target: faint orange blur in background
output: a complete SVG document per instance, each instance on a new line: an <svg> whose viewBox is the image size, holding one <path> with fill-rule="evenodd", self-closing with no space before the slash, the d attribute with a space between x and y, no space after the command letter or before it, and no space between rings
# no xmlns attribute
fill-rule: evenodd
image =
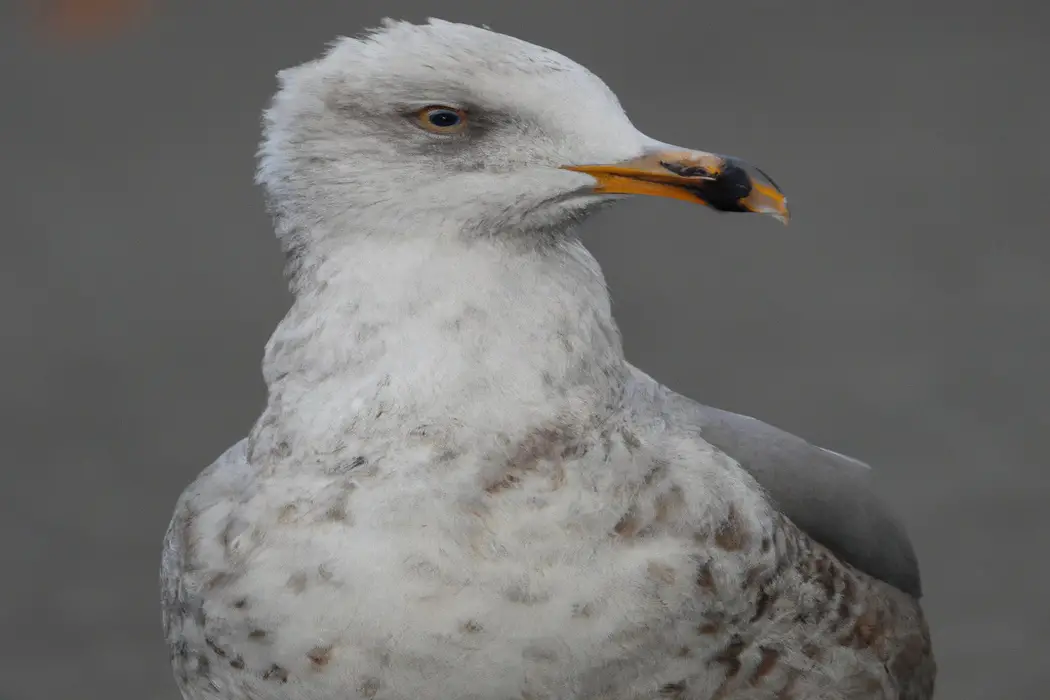
<svg viewBox="0 0 1050 700"><path fill-rule="evenodd" d="M41 37L65 43L105 39L113 37L145 18L150 6L150 0L30 0L35 29Z"/></svg>

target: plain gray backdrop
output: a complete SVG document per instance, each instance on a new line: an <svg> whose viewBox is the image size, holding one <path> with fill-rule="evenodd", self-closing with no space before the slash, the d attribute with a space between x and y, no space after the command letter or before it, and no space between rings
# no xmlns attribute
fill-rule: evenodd
<svg viewBox="0 0 1050 700"><path fill-rule="evenodd" d="M260 112L274 88L276 70L313 58L336 35L357 33L386 16L420 20L430 15L480 24L559 50L593 69L615 89L638 127L659 140L745 157L774 176L790 196L794 217L788 229L762 216L729 216L670 200L634 199L590 222L584 236L606 271L630 358L659 379L701 401L753 415L877 466L885 493L909 525L923 566L928 611L941 668L938 697L953 700L1035 700L1050 697L1050 479L1045 458L1050 430L1050 189L1046 110L1050 107L1050 9L1043 2L563 1L158 0L153 17L112 41L65 47L34 40L12 0L0 4L0 192L3 220L0 287L4 355L0 531L0 699L5 700L176 700L160 630L157 575L161 539L177 495L205 465L245 433L262 408L261 348L288 304L277 247L252 178Z"/></svg>

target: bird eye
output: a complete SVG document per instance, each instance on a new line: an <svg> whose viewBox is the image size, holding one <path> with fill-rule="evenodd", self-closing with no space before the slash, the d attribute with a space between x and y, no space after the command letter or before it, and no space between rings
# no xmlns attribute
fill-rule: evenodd
<svg viewBox="0 0 1050 700"><path fill-rule="evenodd" d="M430 106L417 113L417 119L423 128L434 133L447 134L461 132L466 125L466 114L463 110L441 106Z"/></svg>

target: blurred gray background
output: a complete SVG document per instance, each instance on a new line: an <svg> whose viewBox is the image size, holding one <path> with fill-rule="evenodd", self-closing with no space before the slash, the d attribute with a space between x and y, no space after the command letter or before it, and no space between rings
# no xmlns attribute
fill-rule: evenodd
<svg viewBox="0 0 1050 700"><path fill-rule="evenodd" d="M1050 423L1050 188L1046 109L1050 108L1050 8L1041 2L639 1L422 2L326 0L157 0L154 13L110 40L62 44L33 35L23 5L0 3L0 202L3 214L3 468L0 474L0 699L177 700L160 629L157 578L160 542L177 495L205 465L245 433L263 406L261 348L288 304L277 247L251 174L260 116L278 69L312 58L334 37L375 25L385 15L419 20L431 15L489 26L569 54L608 81L642 130L662 140L742 156L774 175L792 199L794 220L787 230L766 218L726 216L669 200L635 199L590 223L586 236L609 278L629 355L641 368L696 399L756 416L877 465L885 493L907 521L920 555L941 672L938 697L953 700L1035 700L1050 697L1050 471L1045 459Z"/></svg>

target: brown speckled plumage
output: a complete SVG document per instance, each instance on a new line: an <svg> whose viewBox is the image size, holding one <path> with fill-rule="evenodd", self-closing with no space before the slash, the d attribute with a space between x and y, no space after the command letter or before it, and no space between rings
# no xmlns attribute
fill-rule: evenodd
<svg viewBox="0 0 1050 700"><path fill-rule="evenodd" d="M829 700L929 700L935 672L928 631L917 602L906 594L851 567L799 529L785 515L773 513L768 522L744 516L737 506L728 507L720 519L689 529L695 487L675 481L678 469L657 458L660 469L645 468L617 513L608 513L608 542L624 551L654 551L643 567L653 597L679 610L659 627L624 628L610 639L630 650L645 640L668 650L670 680L654 675L651 696L636 688L628 692L571 696L581 699L633 700L650 696L696 700L824 699ZM241 570L219 537L211 550L188 546L201 519L189 516L210 506L191 495L178 512L169 535L170 568L183 574L168 583L165 615L177 677L184 688L210 687L232 672L243 672L264 686L317 677L342 654L361 653L348 639L303 645L297 655L280 647L281 625L262 622L241 589L251 567ZM551 474L575 469L566 449L550 449L513 483L487 494L486 513L528 493L558 493L573 488L571 480L551 480ZM317 585L340 586L345 583L325 564L313 571L295 570L269 592L253 584L254 600L286 591L308 609L322 596ZM502 590L503 602L549 614L555 604L552 593L527 579ZM481 614L456 621L455 632L479 641L468 646L482 655L500 629ZM599 599L578 600L565 609L563 625L602 623L612 611ZM560 661L558 647L537 642L521 651L528 663L547 667ZM391 663L389 650L384 661L358 682L359 697L379 697L384 669ZM642 443L632 448L640 455L652 454L651 446ZM481 549L490 552L496 541L490 533ZM516 449L506 468L521 467ZM273 514L275 528L285 507L277 504ZM282 525L298 529L316 526L312 522ZM679 600L673 591L683 591L691 600ZM247 451L242 446L232 454L236 460ZM555 699L533 691L533 697Z"/></svg>

